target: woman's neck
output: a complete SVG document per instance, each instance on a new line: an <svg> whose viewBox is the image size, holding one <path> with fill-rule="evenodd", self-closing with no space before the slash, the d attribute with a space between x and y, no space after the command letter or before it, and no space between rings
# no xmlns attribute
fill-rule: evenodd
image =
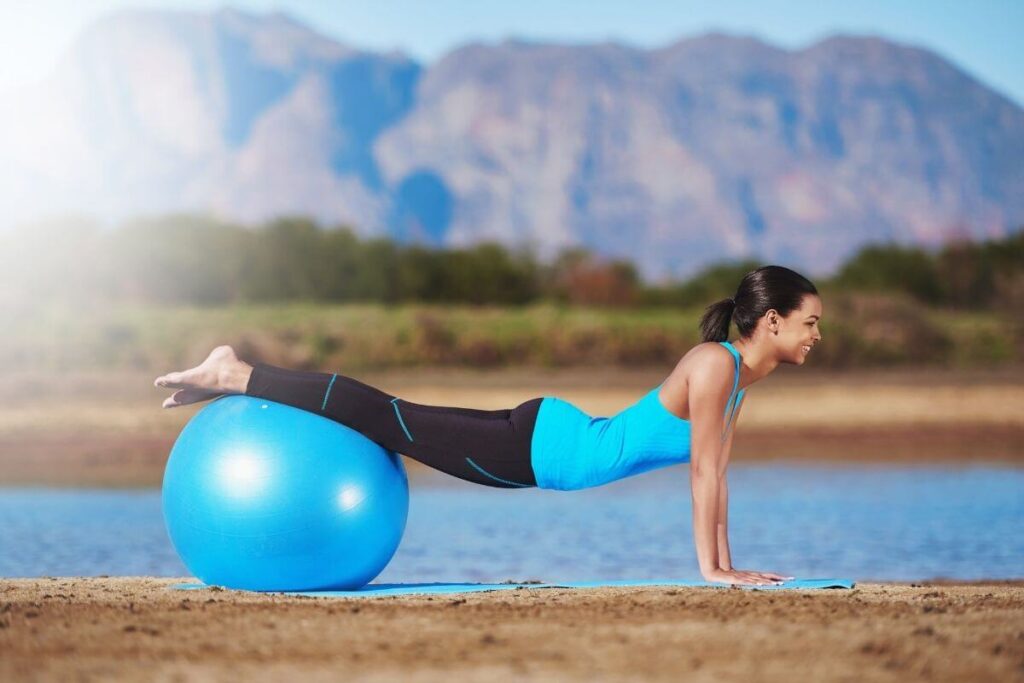
<svg viewBox="0 0 1024 683"><path fill-rule="evenodd" d="M747 341L739 340L731 343L740 354L742 363L741 372L741 381L744 379L749 380L742 385L748 386L768 375L779 365L778 360L762 344L760 349Z"/></svg>

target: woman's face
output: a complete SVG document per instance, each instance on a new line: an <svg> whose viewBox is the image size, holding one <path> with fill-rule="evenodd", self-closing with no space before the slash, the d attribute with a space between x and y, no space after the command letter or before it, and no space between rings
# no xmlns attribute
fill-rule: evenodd
<svg viewBox="0 0 1024 683"><path fill-rule="evenodd" d="M822 306L820 297L816 295L804 295L800 308L791 312L787 317L778 317L778 334L775 340L775 344L779 354L781 362L788 362L799 365L803 364L814 345L821 340L818 322L822 314Z"/></svg>

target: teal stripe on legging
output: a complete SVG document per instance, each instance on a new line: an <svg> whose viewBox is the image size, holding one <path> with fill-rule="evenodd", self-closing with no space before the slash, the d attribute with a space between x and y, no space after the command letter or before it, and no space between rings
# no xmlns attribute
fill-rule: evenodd
<svg viewBox="0 0 1024 683"><path fill-rule="evenodd" d="M479 472L488 477L496 481L520 487L531 487L531 485L514 482L497 477L485 471L468 457L465 457L466 461Z"/></svg>
<svg viewBox="0 0 1024 683"><path fill-rule="evenodd" d="M326 391L321 408L322 411L325 410L329 394L332 386L337 376L338 375L334 374L331 379Z"/></svg>
<svg viewBox="0 0 1024 683"><path fill-rule="evenodd" d="M398 408L396 402L399 400L396 396L391 402L394 408L397 417L410 442L412 442L413 438L406 427Z"/></svg>

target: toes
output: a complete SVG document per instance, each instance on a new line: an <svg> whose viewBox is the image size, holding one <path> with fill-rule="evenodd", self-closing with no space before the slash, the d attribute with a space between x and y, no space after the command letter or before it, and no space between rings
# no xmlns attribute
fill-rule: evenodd
<svg viewBox="0 0 1024 683"><path fill-rule="evenodd" d="M157 386L168 386L169 384L176 383L180 380L180 373L169 373L169 374L159 377L155 380L154 385Z"/></svg>
<svg viewBox="0 0 1024 683"><path fill-rule="evenodd" d="M158 378L154 382L154 386L160 387L181 388L186 388L188 385L184 372L173 372Z"/></svg>
<svg viewBox="0 0 1024 683"><path fill-rule="evenodd" d="M192 388L185 388L175 392L163 402L162 407L167 408L171 408L194 403L210 399L221 394L221 392Z"/></svg>
<svg viewBox="0 0 1024 683"><path fill-rule="evenodd" d="M171 396L164 400L162 407L167 408L177 407L183 405L194 402L196 398L194 395L194 391L187 389L181 389L174 392Z"/></svg>

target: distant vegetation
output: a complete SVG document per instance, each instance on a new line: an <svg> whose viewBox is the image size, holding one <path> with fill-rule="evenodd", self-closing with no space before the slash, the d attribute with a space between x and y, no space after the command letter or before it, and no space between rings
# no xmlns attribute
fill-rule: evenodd
<svg viewBox="0 0 1024 683"><path fill-rule="evenodd" d="M487 242L469 248L445 250L398 244L388 239L360 239L346 226L326 231L307 219L284 219L253 229L190 216L175 216L152 220L138 220L106 233L85 221L63 221L29 226L0 237L0 265L14 288L41 298L206 306L248 303L315 302L408 303L521 305L543 302L619 308L662 306L698 306L732 294L742 274L762 264L756 261L712 265L689 280L657 286L643 283L631 262L603 259L581 248L564 250L552 263L542 263L530 252ZM871 245L854 256L833 278L816 282L823 289L904 293L923 304L973 310L1024 307L1024 230L1003 240L980 243L954 243L932 254L920 248L893 245Z"/></svg>
<svg viewBox="0 0 1024 683"><path fill-rule="evenodd" d="M697 337L697 321L705 305L733 293L741 276L761 262L716 263L687 281L657 285L642 282L631 263L604 259L581 249L566 250L550 263L541 263L532 253L491 243L458 250L437 250L380 239L360 239L346 227L324 231L307 219L285 219L252 229L186 216L131 222L114 231L102 231L84 220L36 225L0 236L0 263L5 281L0 300L10 324L0 343L0 367L64 368L79 365L158 367L194 359L202 345L227 341L264 360L301 367L457 364L486 367L508 365L672 364ZM933 252L897 245L873 245L859 252L830 279L814 278L825 300L824 343L815 352L815 364L837 367L911 363L968 365L1020 361L1024 348L1024 231L1001 241L952 244Z"/></svg>

